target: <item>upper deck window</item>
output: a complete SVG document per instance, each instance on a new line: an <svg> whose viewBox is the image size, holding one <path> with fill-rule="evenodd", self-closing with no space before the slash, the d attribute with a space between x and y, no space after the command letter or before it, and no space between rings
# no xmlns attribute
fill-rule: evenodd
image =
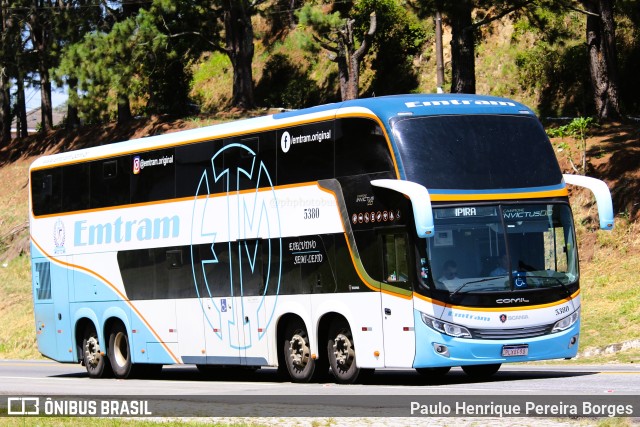
<svg viewBox="0 0 640 427"><path fill-rule="evenodd" d="M408 180L417 182L431 189L456 189L467 190L539 187L559 184L563 178L550 143L539 121L530 116L488 115L451 115L441 116L400 118L391 123Z"/></svg>

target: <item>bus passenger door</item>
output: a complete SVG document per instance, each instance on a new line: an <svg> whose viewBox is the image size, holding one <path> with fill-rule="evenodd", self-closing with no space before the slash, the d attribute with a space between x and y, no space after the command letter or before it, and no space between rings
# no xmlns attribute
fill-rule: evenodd
<svg viewBox="0 0 640 427"><path fill-rule="evenodd" d="M233 252L237 251L237 244L233 242L223 242L213 245L213 250L205 248L202 249L206 255L202 257L203 268L205 275L204 284L205 288L201 293L201 300L205 317L206 363L216 365L240 365L240 350L238 334L238 314L241 298L236 294L233 282L236 273L232 265Z"/></svg>
<svg viewBox="0 0 640 427"><path fill-rule="evenodd" d="M381 234L382 242L383 270L384 277L381 295L381 306L383 322L384 344L384 358L386 367L412 367L415 356L415 342L413 304L411 276L408 250L409 246L406 234L402 232Z"/></svg>

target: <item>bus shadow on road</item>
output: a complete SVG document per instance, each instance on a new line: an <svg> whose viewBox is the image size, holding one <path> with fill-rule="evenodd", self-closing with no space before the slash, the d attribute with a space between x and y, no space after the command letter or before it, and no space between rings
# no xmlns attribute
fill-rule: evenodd
<svg viewBox="0 0 640 427"><path fill-rule="evenodd" d="M595 375L599 371L578 369L564 370L560 368L548 369L520 369L514 370L504 369L489 377L481 378L475 378L466 374L459 368L453 368L448 374L430 377L426 375L422 375L411 369L398 370L390 369L380 369L362 379L358 384L377 386L389 385L394 386L438 386L489 383L507 383L519 381L568 378ZM133 379L136 380L190 381L199 382L227 382L286 383L291 381L281 374L274 368L266 368L255 370L236 368L221 368L203 372L191 366L166 366L160 374ZM57 378L76 378L87 377L86 371L68 374L52 375ZM330 385L335 383L331 374L327 372L327 376L319 382Z"/></svg>

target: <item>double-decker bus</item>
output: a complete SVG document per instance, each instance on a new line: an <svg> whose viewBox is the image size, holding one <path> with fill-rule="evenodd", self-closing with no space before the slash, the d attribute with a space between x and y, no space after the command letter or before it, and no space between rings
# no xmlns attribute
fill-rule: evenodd
<svg viewBox="0 0 640 427"><path fill-rule="evenodd" d="M295 382L314 381L331 372L338 383L350 383L379 367L414 368L424 375L442 375L458 365L469 375L491 375L504 363L574 357L578 347L581 308L577 248L566 184L576 184L592 189L598 203L601 228L613 228L613 210L609 191L603 181L562 174L542 125L529 108L508 99L470 95L402 95L350 101L41 157L30 168L30 222L35 326L40 353L59 362L83 363L90 377L112 376L123 378L156 371L166 364L195 364L203 371L232 366L250 368L275 366Z"/></svg>

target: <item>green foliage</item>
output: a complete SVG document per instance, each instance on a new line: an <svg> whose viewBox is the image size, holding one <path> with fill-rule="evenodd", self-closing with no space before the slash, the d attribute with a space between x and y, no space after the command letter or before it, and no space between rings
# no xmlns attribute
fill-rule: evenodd
<svg viewBox="0 0 640 427"><path fill-rule="evenodd" d="M198 35L211 25L210 8L185 0L174 2L166 0L154 0L148 8L141 8L136 15L114 24L109 32L93 32L86 34L81 42L66 47L60 67L56 70L57 77L76 78L83 96L69 98L71 103L78 106L81 113L87 120L103 120L107 105L114 106L118 96L124 95L133 101L142 101L143 106L140 112L157 113L167 112L172 113L183 111L188 103L188 90L191 77L189 64L209 43Z"/></svg>
<svg viewBox="0 0 640 427"><path fill-rule="evenodd" d="M303 27L307 26L312 27L316 32L322 36L326 36L336 29L344 24L344 19L339 12L329 13L324 13L322 9L311 2L307 3L298 11L297 16L299 21L299 25Z"/></svg>
<svg viewBox="0 0 640 427"><path fill-rule="evenodd" d="M271 56L265 65L263 75L261 81L256 87L256 97L259 102L265 105L272 106L279 106L289 108L302 108L318 104L320 97L320 91L316 84L302 68L291 61L289 57L284 54L280 53Z"/></svg>
<svg viewBox="0 0 640 427"><path fill-rule="evenodd" d="M370 14L376 12L376 30L373 36L372 47L364 65L374 71L368 81L368 87L360 90L361 93L373 93L380 95L415 91L419 83L417 70L413 66L413 56L420 54L429 35L422 22L406 6L401 0L358 0L345 6L336 2L332 13L324 13L322 8L312 3L307 3L298 13L299 24L301 28L310 28L321 38L331 38L331 34L337 32L344 26L347 18L355 21L353 33L357 46L361 43L364 36L368 31L370 22ZM305 48L318 50L318 43L314 42Z"/></svg>
<svg viewBox="0 0 640 427"><path fill-rule="evenodd" d="M368 88L363 89L362 92L380 95L411 92L416 90L419 83L417 70L413 65L413 60L416 55L420 54L428 38L433 35L428 33L423 22L407 9L404 2L396 0L360 0L355 3L351 16L356 20L357 34L363 34L367 31L369 24L369 15L375 11L377 24L371 55L368 61L375 74Z"/></svg>
<svg viewBox="0 0 640 427"><path fill-rule="evenodd" d="M573 161L570 145L565 142L561 141L558 147L567 152L568 159L571 163L575 171L585 175L587 166L586 145L586 141L590 129L596 124L592 117L576 117L569 123L560 127L547 129L547 133L550 137L559 138L564 138L569 137L573 138L578 142L581 162L581 170L578 170Z"/></svg>
<svg viewBox="0 0 640 427"><path fill-rule="evenodd" d="M515 63L517 67L517 79L521 91L535 95L538 113L543 116L574 115L592 115L594 111L587 53L584 43L585 21L583 14L563 8L559 8L552 2L529 10L527 14L519 18L514 24L513 42L522 44L515 57Z"/></svg>
<svg viewBox="0 0 640 427"><path fill-rule="evenodd" d="M219 52L205 55L193 67L194 71L191 84L190 95L200 105L202 112L212 113L227 105L231 98L233 71L231 62L227 54Z"/></svg>

